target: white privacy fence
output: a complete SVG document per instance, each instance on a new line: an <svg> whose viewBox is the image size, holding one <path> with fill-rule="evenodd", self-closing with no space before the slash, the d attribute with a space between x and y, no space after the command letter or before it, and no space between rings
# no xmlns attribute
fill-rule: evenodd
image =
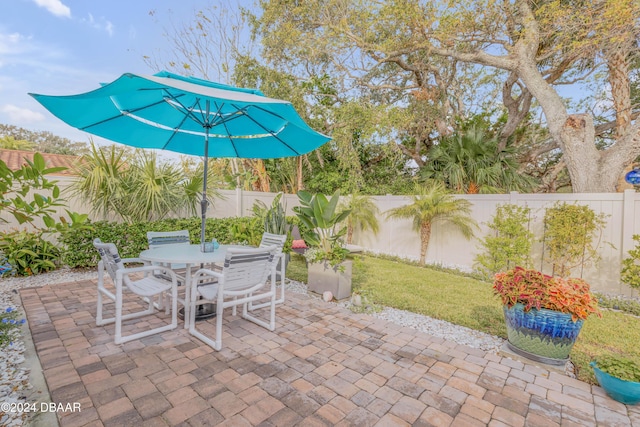
<svg viewBox="0 0 640 427"><path fill-rule="evenodd" d="M597 249L601 259L597 264L574 269L571 276L582 277L590 283L593 290L618 295L636 296L637 292L620 282L621 261L634 246L633 235L640 234L640 194L628 189L623 193L522 194L518 193L487 195L458 195L472 203L472 216L480 226L471 240L465 239L460 232L445 224L434 224L426 258L427 262L469 271L474 269L475 258L482 250L479 241L491 232L487 224L492 218L498 205L514 204L531 208L529 226L535 237L532 253L535 268L551 274L551 266L544 260L541 240L544 232L544 219L545 209L559 202L573 203L589 206L596 214L604 213L606 222ZM391 209L410 203L408 196L372 196L381 212L379 216L380 229L377 235L369 231L354 234L354 242L371 252L418 260L420 253L420 235L412 229L412 222L408 220L388 219L385 213ZM221 217L250 215L254 200L261 200L268 205L276 194L272 193L233 191L220 191L227 199L216 201L212 216ZM285 195L284 200L290 213L292 207L299 203L296 195Z"/></svg>
<svg viewBox="0 0 640 427"><path fill-rule="evenodd" d="M557 202L575 203L588 206L597 214L604 212L606 224L597 249L601 258L599 263L581 269L577 268L572 271L572 276L582 277L590 283L593 290L618 295L636 296L637 292L620 283L621 261L634 246L633 235L640 234L640 194L628 189L624 193L532 194L458 195L472 203L472 215L479 225L474 238L468 240L452 227L442 224L434 223L426 258L427 262L469 271L473 269L476 255L482 251L479 241L491 232L487 225L491 220L499 204L514 204L531 208L529 227L536 239L532 249L534 267L550 274L552 267L543 260L543 247L540 241L543 235L545 208L551 207ZM363 247L368 251L415 260L420 258L420 235L412 229L412 222L408 220L387 219L385 211L410 203L408 196L372 196L381 213L378 218L380 225L379 233L375 235L369 231L354 234L354 243ZM214 206L209 209L208 216L214 218L252 215L252 208L255 201L260 200L269 205L276 194L239 190L218 190L222 197L215 200ZM298 204L297 195L285 195L283 199L289 214L293 215L292 208ZM67 196L71 210L88 213L89 209L81 203ZM68 184L68 180L59 179L59 186L64 189ZM0 225L0 231L16 225ZM62 207L59 214L65 214Z"/></svg>

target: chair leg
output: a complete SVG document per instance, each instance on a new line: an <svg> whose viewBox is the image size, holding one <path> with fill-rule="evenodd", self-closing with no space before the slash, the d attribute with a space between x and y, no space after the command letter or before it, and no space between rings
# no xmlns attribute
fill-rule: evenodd
<svg viewBox="0 0 640 427"><path fill-rule="evenodd" d="M171 323L165 325L160 327L144 331L126 336L122 336L122 321L127 320L145 315L153 314L155 311L154 304L155 296L149 298L150 304L148 309L141 312L133 313L126 315L122 314L123 299L122 290L122 284L116 288L115 302L116 300L116 314L114 319L115 323L115 335L114 340L115 344L121 344L159 333L172 330L176 328L178 323L177 318L177 287L173 286L171 293L171 308L172 312ZM157 295L161 300L166 292L163 292ZM167 315L169 308L169 302L167 299L166 305Z"/></svg>
<svg viewBox="0 0 640 427"><path fill-rule="evenodd" d="M247 296L248 301L243 305L243 318L261 326L271 331L275 331L275 309L276 295L275 282L272 282L268 295L260 294ZM270 306L269 318L269 322L256 317L247 310L249 304L255 300L267 298L268 297L270 301L258 305L262 307Z"/></svg>
<svg viewBox="0 0 640 427"><path fill-rule="evenodd" d="M97 302L96 321L96 325L100 326L104 324L103 317L103 304L104 304L102 292L104 288L104 266L103 261L99 261L98 266L98 283Z"/></svg>
<svg viewBox="0 0 640 427"><path fill-rule="evenodd" d="M115 344L120 344L123 342L122 337L122 305L123 299L122 294L122 290L121 286L117 286L116 292L115 309Z"/></svg>
<svg viewBox="0 0 640 427"><path fill-rule="evenodd" d="M97 302L96 323L97 326L100 326L104 324L103 321L103 299L102 292L98 289Z"/></svg>
<svg viewBox="0 0 640 427"><path fill-rule="evenodd" d="M281 263L281 268L280 293L280 297L274 301L278 304L284 303L285 299L285 276L284 263ZM271 302L263 302L258 304L254 304L252 300L249 304L249 311L253 311L253 310L269 306ZM275 278L275 265L273 272L272 270L271 279L272 283L275 283L276 279Z"/></svg>
<svg viewBox="0 0 640 427"><path fill-rule="evenodd" d="M213 347L217 350L220 350L222 347L222 329L224 306L224 298L221 292L218 292L217 298L216 309L216 337L215 341L216 347ZM235 305L234 307L234 316L235 314Z"/></svg>
<svg viewBox="0 0 640 427"><path fill-rule="evenodd" d="M216 306L216 335L215 340L199 331L196 326L195 315L197 305L204 303L211 303L212 301L194 298L191 305L191 320L189 326L189 333L214 349L218 351L221 350L222 344L221 334L223 312L221 306Z"/></svg>

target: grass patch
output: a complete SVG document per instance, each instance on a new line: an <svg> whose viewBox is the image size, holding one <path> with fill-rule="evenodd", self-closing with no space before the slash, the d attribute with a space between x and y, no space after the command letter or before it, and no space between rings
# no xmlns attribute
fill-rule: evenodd
<svg viewBox="0 0 640 427"><path fill-rule="evenodd" d="M357 255L354 259L353 288L362 292L374 303L425 315L501 337L506 339L506 330L501 302L493 293L490 283L454 273L406 263L399 260ZM585 323L570 356L579 379L596 384L592 369L587 364L598 356L612 353L624 355L640 364L640 318L621 312L604 309L602 318L591 316ZM288 267L287 278L306 283L307 277L306 265L303 256L294 254Z"/></svg>

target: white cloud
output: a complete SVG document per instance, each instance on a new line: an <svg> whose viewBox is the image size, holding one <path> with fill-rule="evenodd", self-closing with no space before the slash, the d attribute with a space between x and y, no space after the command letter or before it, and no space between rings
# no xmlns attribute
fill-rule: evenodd
<svg viewBox="0 0 640 427"><path fill-rule="evenodd" d="M71 11L69 7L65 5L59 0L33 0L38 6L44 8L51 13L56 16L71 18Z"/></svg>
<svg viewBox="0 0 640 427"><path fill-rule="evenodd" d="M28 43L30 42L31 38L16 32L9 34L4 34L0 32L0 55L9 55L23 53L28 50Z"/></svg>
<svg viewBox="0 0 640 427"><path fill-rule="evenodd" d="M103 17L101 17L97 21L91 13L88 13L88 18L82 18L80 21L87 24L93 28L98 30L107 32L110 37L113 36L114 30L114 26L111 21L107 20Z"/></svg>
<svg viewBox="0 0 640 427"><path fill-rule="evenodd" d="M114 28L113 24L109 21L107 21L105 28L105 29L109 35L109 36L113 36L113 28Z"/></svg>
<svg viewBox="0 0 640 427"><path fill-rule="evenodd" d="M23 123L27 123L46 120L43 114L25 108L21 108L14 105L7 104L2 107L1 111L9 116L12 121Z"/></svg>
<svg viewBox="0 0 640 427"><path fill-rule="evenodd" d="M0 68L5 68L9 67L18 68L31 67L35 64L45 64L51 61L59 61L69 56L67 53L56 46L37 42L32 36L28 36L16 32L12 33L3 33L0 27Z"/></svg>

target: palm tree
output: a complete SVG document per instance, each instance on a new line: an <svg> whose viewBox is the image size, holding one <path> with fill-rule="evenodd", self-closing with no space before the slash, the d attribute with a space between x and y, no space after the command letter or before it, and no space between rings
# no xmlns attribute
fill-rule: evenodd
<svg viewBox="0 0 640 427"><path fill-rule="evenodd" d="M119 213L121 205L120 200L124 191L123 176L127 167L127 159L126 152L113 145L108 148L99 148L91 141L90 148L90 153L81 157L73 167L77 177L73 184L73 195L78 197L91 207L91 212L102 215L105 219L112 212L124 217Z"/></svg>
<svg viewBox="0 0 640 427"><path fill-rule="evenodd" d="M362 231L371 230L376 236L379 231L379 224L376 216L380 213L376 204L371 200L370 196L354 193L344 202L340 204L342 210L350 210L351 212L346 219L347 230L346 243L351 245L353 236L354 230Z"/></svg>
<svg viewBox="0 0 640 427"><path fill-rule="evenodd" d="M171 213L186 214L196 214L203 180L203 168L200 164L191 170L172 163L159 161L155 153L142 150L130 151L121 147L98 148L91 143L91 153L82 157L75 168L78 177L74 183L74 194L80 196L91 207L93 212L100 213L105 217L114 213L129 223L161 219ZM213 191L208 193L209 203L219 194Z"/></svg>
<svg viewBox="0 0 640 427"><path fill-rule="evenodd" d="M460 230L467 239L473 237L473 229L477 227L477 223L469 216L471 211L471 203L467 200L455 198L444 186L441 182L431 181L424 185L415 184L414 191L415 195L411 196L413 203L387 211L387 218L413 219L413 230L419 231L421 240L420 261L424 266L428 245L430 240L433 223L437 222L450 223Z"/></svg>
<svg viewBox="0 0 640 427"><path fill-rule="evenodd" d="M532 187L532 179L518 172L519 165L513 147L508 146L501 150L498 147L498 142L496 138L486 134L482 128L470 127L472 128L442 139L438 145L434 145L429 151L428 156L429 160L420 171L424 178L442 180L448 188L458 193L474 194L481 193L496 193L510 191L523 191Z"/></svg>
<svg viewBox="0 0 640 427"><path fill-rule="evenodd" d="M185 190L182 184L185 180L184 175L178 166L171 163L158 161L156 153L143 150L136 150L136 154L125 178L127 204L122 205L122 210L130 221L151 221L161 219L170 213L178 211L185 206Z"/></svg>

